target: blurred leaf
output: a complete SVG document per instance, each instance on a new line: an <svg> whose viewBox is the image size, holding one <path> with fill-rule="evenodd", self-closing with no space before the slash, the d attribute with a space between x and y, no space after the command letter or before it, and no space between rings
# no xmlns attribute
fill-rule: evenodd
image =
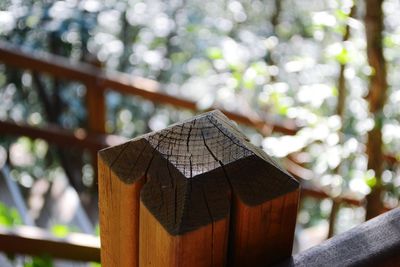
<svg viewBox="0 0 400 267"><path fill-rule="evenodd" d="M349 62L350 58L350 57L349 53L347 49L343 47L340 53L335 56L337 57L335 57L338 62L343 65Z"/></svg>
<svg viewBox="0 0 400 267"><path fill-rule="evenodd" d="M338 88L334 86L333 88L332 86L332 96L337 97L338 97L339 92L338 94Z"/></svg>
<svg viewBox="0 0 400 267"><path fill-rule="evenodd" d="M60 237L61 238L65 237L69 234L70 230L68 226L59 224L57 224L52 226L51 231L56 237Z"/></svg>
<svg viewBox="0 0 400 267"><path fill-rule="evenodd" d="M100 236L100 228L99 224L96 224L95 230L95 234L96 236Z"/></svg>
<svg viewBox="0 0 400 267"><path fill-rule="evenodd" d="M244 87L247 89L254 89L255 87L255 83L254 79L244 79L243 82Z"/></svg>
<svg viewBox="0 0 400 267"><path fill-rule="evenodd" d="M22 221L20 216L19 215L18 211L14 208L7 207L4 203L0 202L0 225L7 227L11 227L13 226L22 224Z"/></svg>
<svg viewBox="0 0 400 267"><path fill-rule="evenodd" d="M370 177L366 177L365 180L366 183L371 189L376 186L377 182L377 178L374 176Z"/></svg>
<svg viewBox="0 0 400 267"><path fill-rule="evenodd" d="M389 36L385 36L383 39L383 43L385 47L392 48L396 47L397 44L396 43L393 37L394 36L387 35Z"/></svg>
<svg viewBox="0 0 400 267"><path fill-rule="evenodd" d="M206 50L206 52L207 56L211 59L214 60L218 59L222 59L223 58L223 54L221 49L217 47L211 47Z"/></svg>
<svg viewBox="0 0 400 267"><path fill-rule="evenodd" d="M44 256L40 257L34 257L29 261L25 263L24 262L24 267L53 267L53 265L52 258L48 256Z"/></svg>
<svg viewBox="0 0 400 267"><path fill-rule="evenodd" d="M336 9L335 12L336 18L339 20L343 21L347 19L348 18L348 14L346 13L341 9Z"/></svg>

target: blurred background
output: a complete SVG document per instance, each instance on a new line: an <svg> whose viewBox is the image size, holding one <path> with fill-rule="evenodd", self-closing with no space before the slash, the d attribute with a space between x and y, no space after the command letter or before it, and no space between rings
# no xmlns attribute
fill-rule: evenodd
<svg viewBox="0 0 400 267"><path fill-rule="evenodd" d="M219 108L235 121L252 142L274 157L300 181L303 188L296 232L295 252L301 251L399 205L400 183L400 77L399 73L400 49L400 1L303 0L270 0L216 1L183 0L165 1L67 0L63 1L35 0L3 0L0 4L0 214L1 234L25 235L34 233L45 241L57 236L66 240L76 232L85 234L77 240L94 241L89 246L98 247L98 201L96 175L96 151L150 131L155 131L209 109ZM28 256L0 253L0 266L100 266L83 255L77 262L57 260L49 256Z"/></svg>

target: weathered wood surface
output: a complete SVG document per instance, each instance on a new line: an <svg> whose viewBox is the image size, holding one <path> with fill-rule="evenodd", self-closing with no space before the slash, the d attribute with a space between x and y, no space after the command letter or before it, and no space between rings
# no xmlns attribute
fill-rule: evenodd
<svg viewBox="0 0 400 267"><path fill-rule="evenodd" d="M326 241L319 245L294 256L289 260L277 265L280 267L309 267L330 266L334 267L359 266L400 266L400 208L397 208L362 224L346 232L336 236Z"/></svg>
<svg viewBox="0 0 400 267"><path fill-rule="evenodd" d="M87 234L73 233L64 238L55 237L41 228L29 226L21 226L10 229L0 227L0 251L13 254L22 254L42 256L47 255L56 258L83 261L89 261L100 262L100 243L98 238Z"/></svg>
<svg viewBox="0 0 400 267"><path fill-rule="evenodd" d="M231 235L232 241L229 253L229 266L267 266L280 260L290 257L292 251L296 221L297 206L299 197L299 189L292 192L276 198L254 207L245 205L236 197L233 206L235 212L233 212L235 225L230 231L234 231Z"/></svg>
<svg viewBox="0 0 400 267"><path fill-rule="evenodd" d="M196 266L220 266L227 262L234 266L246 266L245 259L251 260L254 266L261 266L290 255L293 238L298 199L298 182L282 169L264 152L250 143L231 121L218 111L213 111L171 126L161 131L141 136L121 145L102 150L99 154L100 221L102 232L103 258L105 266L125 265L124 257L129 257L129 262L143 266L170 266L196 264ZM131 251L130 255L117 252L128 247ZM247 251L250 255L228 252L229 251ZM249 223L257 226L252 233ZM271 242L275 242L275 246L271 246Z"/></svg>

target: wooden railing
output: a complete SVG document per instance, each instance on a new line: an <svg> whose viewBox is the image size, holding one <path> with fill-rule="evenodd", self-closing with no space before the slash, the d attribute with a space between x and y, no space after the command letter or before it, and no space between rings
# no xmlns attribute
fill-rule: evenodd
<svg viewBox="0 0 400 267"><path fill-rule="evenodd" d="M151 80L115 72L111 73L89 64L72 62L65 58L35 51L24 51L5 42L0 42L0 62L13 67L30 70L51 75L60 79L82 82L87 88L88 128L71 131L49 124L42 128L34 127L29 125L5 121L0 122L0 134L5 134L19 136L27 136L31 138L40 138L61 147L74 146L95 152L102 148L116 145L126 140L123 138L105 133L105 98L104 93L107 89L144 98L157 103L171 105L175 107L197 111L197 106L195 102L165 94L160 88L160 84ZM274 131L286 134L295 134L298 128L293 121L278 122L230 112L223 111L228 117L242 124L253 127L263 134L267 134ZM300 195L321 199L331 197L327 193L320 189L312 187L304 187ZM344 196L337 200L355 206L365 205L363 200ZM299 163L287 164L288 171L301 178L302 170ZM397 162L396 157L386 156L386 159L392 162Z"/></svg>
<svg viewBox="0 0 400 267"><path fill-rule="evenodd" d="M336 236L316 246L287 259L277 265L276 267L296 267L305 266L309 267L328 266L386 266L395 267L400 265L400 208L397 208L362 224L346 232Z"/></svg>
<svg viewBox="0 0 400 267"><path fill-rule="evenodd" d="M398 266L400 258L400 208L362 225L309 250L291 257L300 189L298 182L260 149L252 145L240 131L220 111L212 111L159 131L141 136L120 145L111 147L99 152L99 199L102 267L121 266L161 266L165 267L182 266L206 267L211 266L269 266L277 264L281 266Z"/></svg>
<svg viewBox="0 0 400 267"><path fill-rule="evenodd" d="M106 134L102 134L90 132L84 129L78 129L74 131L63 129L56 125L49 124L42 128L31 126L27 124L8 121L0 121L0 134L14 136L25 136L33 139L40 138L52 144L62 147L76 147L82 149L87 149L97 153L98 150L123 143L127 139L120 136ZM304 185L301 195L304 197L310 197L320 199L330 198L330 195L324 191L314 187ZM359 199L348 196L342 196L339 200L340 202L355 206L363 206L365 202L361 199ZM296 167L286 166L289 172L297 178L301 179L301 177L297 171Z"/></svg>
<svg viewBox="0 0 400 267"><path fill-rule="evenodd" d="M99 152L99 201L102 265L106 267L119 266L161 266L165 267L184 266L267 266L291 256L299 197L299 183L268 157L264 151L251 144L241 132L220 111L212 111L154 133L135 138L121 145L108 148Z"/></svg>
<svg viewBox="0 0 400 267"><path fill-rule="evenodd" d="M162 92L158 83L152 80L139 77L134 77L121 73L105 73L102 69L86 63L74 63L65 58L41 52L34 51L28 52L0 40L0 62L10 66L42 73L46 73L64 80L79 81L86 85L88 92L87 96L89 124L87 130L81 129L72 132L53 125L49 125L43 128L38 128L23 124L16 124L12 122L0 122L0 133L7 134L22 135L34 138L40 138L61 146L68 145L78 146L96 151L101 148L122 142L122 138L105 134L105 116L103 110L105 110L104 89L111 89L121 93L134 95L158 103L166 104L181 108L197 111L197 104L192 101L168 95ZM287 120L282 123L262 120L260 118L244 115L222 110L225 115L235 121L253 127L265 134L273 131L291 135L296 133L298 129L294 121ZM329 194L316 188L307 188L303 194L318 198L330 198ZM287 167L291 173L301 179L301 171L298 171L300 165L293 164ZM351 204L361 205L362 201L349 197L343 197L343 202Z"/></svg>
<svg viewBox="0 0 400 267"><path fill-rule="evenodd" d="M100 262L100 243L98 238L90 235L78 233L74 233L62 238L57 237L38 227L26 226L20 226L9 229L0 227L0 251L12 254L23 254L41 256L50 256L56 258L79 261L87 261Z"/></svg>
<svg viewBox="0 0 400 267"><path fill-rule="evenodd" d="M127 74L116 72L106 72L100 68L86 63L78 62L72 62L62 57L57 56L42 52L34 51L28 52L4 42L0 42L0 62L15 67L49 74L60 79L83 82L87 89L87 96L89 123L89 129L95 131L104 132L105 122L105 106L104 91L110 89L122 93L138 96L156 103L171 105L175 107L198 111L197 103L192 101L180 98L163 93L158 82L148 79L140 77L133 77ZM227 111L223 111L228 117L238 122L255 128L263 132L269 132L274 131L292 135L296 133L297 129L295 122L287 120L283 122L269 121L248 114L244 115Z"/></svg>

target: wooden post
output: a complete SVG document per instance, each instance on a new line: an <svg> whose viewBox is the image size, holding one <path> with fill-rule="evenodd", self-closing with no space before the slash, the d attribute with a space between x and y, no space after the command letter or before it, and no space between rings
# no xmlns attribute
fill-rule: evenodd
<svg viewBox="0 0 400 267"><path fill-rule="evenodd" d="M86 94L87 120L87 126L88 130L92 133L106 134L106 104L105 89L99 82L97 78L93 78L85 83L86 89ZM96 185L98 184L97 178L98 176L97 171L95 167L98 160L97 155L97 151L92 151L91 156L92 165L95 169L94 178L92 185L92 189L96 189ZM101 68L101 62L95 58L89 57L88 61L89 61L91 65Z"/></svg>
<svg viewBox="0 0 400 267"><path fill-rule="evenodd" d="M99 133L106 133L106 116L105 97L105 93L103 88L93 82L86 85L87 90L86 95L86 101L88 121L88 127L89 131Z"/></svg>
<svg viewBox="0 0 400 267"><path fill-rule="evenodd" d="M99 183L101 242L102 246L102 266L265 266L279 261L291 255L299 192L298 182L282 169L260 149L252 145L220 111L212 111L171 126L163 130L136 138L124 144L99 151Z"/></svg>
<svg viewBox="0 0 400 267"><path fill-rule="evenodd" d="M89 81L85 83L86 89L86 95L87 117L87 126L89 131L99 133L106 133L106 109L105 88L96 76L93 76ZM86 61L88 61L90 65L96 67L97 72L101 73L102 63L94 56L90 54L86 56Z"/></svg>

